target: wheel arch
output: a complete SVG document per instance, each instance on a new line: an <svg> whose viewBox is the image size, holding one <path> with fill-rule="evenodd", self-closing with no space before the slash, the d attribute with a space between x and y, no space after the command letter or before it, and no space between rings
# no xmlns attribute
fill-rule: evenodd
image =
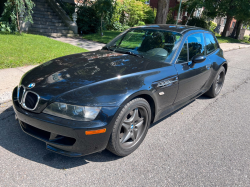
<svg viewBox="0 0 250 187"><path fill-rule="evenodd" d="M222 65L222 67L226 68L225 69L225 75L227 72L228 66L227 62L224 62Z"/></svg>
<svg viewBox="0 0 250 187"><path fill-rule="evenodd" d="M151 123L153 122L155 117L157 106L156 100L155 99L153 95L150 91L140 91L138 92L137 92L131 95L125 99L121 105L121 107L125 106L127 103L136 98L142 98L146 100L149 104L151 109Z"/></svg>

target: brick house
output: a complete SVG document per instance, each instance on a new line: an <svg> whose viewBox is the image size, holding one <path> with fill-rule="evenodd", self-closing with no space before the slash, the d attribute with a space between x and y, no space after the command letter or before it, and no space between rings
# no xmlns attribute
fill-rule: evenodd
<svg viewBox="0 0 250 187"><path fill-rule="evenodd" d="M217 23L217 28L216 26L215 32L221 34L223 32L227 19L226 17L217 17L213 20ZM243 40L244 36L250 36L250 28L246 28L242 27L240 32L239 39L242 40ZM230 36L232 33L236 24L237 20L233 18L230 24L230 26L228 30L227 31L226 36Z"/></svg>

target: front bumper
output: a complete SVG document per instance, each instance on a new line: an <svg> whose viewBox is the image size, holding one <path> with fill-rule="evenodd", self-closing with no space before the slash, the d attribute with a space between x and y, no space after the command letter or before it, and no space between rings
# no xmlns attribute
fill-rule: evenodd
<svg viewBox="0 0 250 187"><path fill-rule="evenodd" d="M21 127L24 132L46 143L46 148L51 151L68 156L74 157L81 156L101 151L105 149L107 145L113 126L113 120L116 113L119 107L103 107L96 119L97 120L86 122L69 120L53 116L43 113L34 113L23 109L20 105L16 99L16 88L15 88L12 95L13 103L13 107ZM106 132L102 134L90 135L85 135L85 131L92 130L102 129L106 127Z"/></svg>

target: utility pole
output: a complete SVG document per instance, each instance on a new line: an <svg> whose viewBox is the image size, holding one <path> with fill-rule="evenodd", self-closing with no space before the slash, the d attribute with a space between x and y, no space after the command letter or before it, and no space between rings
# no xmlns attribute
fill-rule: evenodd
<svg viewBox="0 0 250 187"><path fill-rule="evenodd" d="M179 15L180 17L180 12L181 8L182 0L180 0L180 2L178 14L177 18L176 25L178 25Z"/></svg>

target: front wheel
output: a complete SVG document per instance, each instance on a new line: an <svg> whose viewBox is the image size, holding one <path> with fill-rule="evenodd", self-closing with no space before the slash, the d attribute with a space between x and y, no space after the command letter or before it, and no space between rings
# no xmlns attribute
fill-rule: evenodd
<svg viewBox="0 0 250 187"><path fill-rule="evenodd" d="M220 92L223 86L225 78L225 68L223 67L222 66L219 70L217 75L212 85L208 91L208 92L205 93L205 95L210 96L208 97L214 98L219 95Z"/></svg>
<svg viewBox="0 0 250 187"><path fill-rule="evenodd" d="M108 144L107 149L113 153L119 156L126 156L130 154L137 149L144 139L147 133L150 124L151 118L151 111L149 103L145 99L141 98L136 98L125 105L118 116L115 122L111 136Z"/></svg>

